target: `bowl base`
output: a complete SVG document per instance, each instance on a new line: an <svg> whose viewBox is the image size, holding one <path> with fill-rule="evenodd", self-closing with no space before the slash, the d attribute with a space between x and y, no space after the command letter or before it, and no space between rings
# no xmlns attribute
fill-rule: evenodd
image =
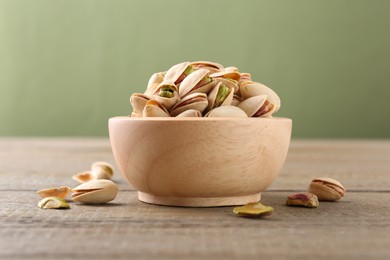
<svg viewBox="0 0 390 260"><path fill-rule="evenodd" d="M243 196L223 197L213 197L209 198L193 197L176 197L160 196L142 192L138 192L138 198L140 201L152 204L171 206L192 207L206 207L225 206L242 205L246 204L250 202L255 202L260 201L261 197L261 193Z"/></svg>

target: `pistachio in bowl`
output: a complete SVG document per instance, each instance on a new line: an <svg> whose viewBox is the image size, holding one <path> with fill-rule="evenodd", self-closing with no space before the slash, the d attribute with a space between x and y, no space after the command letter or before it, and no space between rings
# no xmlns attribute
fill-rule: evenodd
<svg viewBox="0 0 390 260"><path fill-rule="evenodd" d="M249 73L242 73L235 67L226 67L214 62L201 61L180 63L163 72L153 74L144 93L132 94L130 99L133 109L131 116L114 117L109 119L109 135L114 156L119 169L126 180L137 190L139 200L149 203L164 205L199 207L239 205L259 201L262 193L275 180L284 164L290 142L292 123L291 119L271 116L279 110L281 102L277 94L271 89L263 84L252 81Z"/></svg>

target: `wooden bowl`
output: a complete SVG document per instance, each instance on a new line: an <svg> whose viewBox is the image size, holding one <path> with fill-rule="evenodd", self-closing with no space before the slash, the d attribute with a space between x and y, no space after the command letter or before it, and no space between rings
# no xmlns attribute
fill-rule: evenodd
<svg viewBox="0 0 390 260"><path fill-rule="evenodd" d="M138 197L141 201L154 204L197 207L238 205L261 200L261 194L275 179L283 166L289 146L292 126L292 120L287 118L156 118L114 117L109 120L109 132L112 149L117 164L123 176L138 192Z"/></svg>

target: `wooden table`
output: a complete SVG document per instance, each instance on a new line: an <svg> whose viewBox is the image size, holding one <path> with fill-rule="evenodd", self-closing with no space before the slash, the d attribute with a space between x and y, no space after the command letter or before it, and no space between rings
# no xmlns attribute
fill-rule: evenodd
<svg viewBox="0 0 390 260"><path fill-rule="evenodd" d="M193 259L206 258L211 259L226 258L245 259L390 259L390 140L293 140L286 163L279 177L262 197L263 203L274 207L275 211L271 216L261 219L247 219L234 216L231 207L203 208L185 208L148 205L138 201L135 192L116 171L114 178L121 190L115 202L102 206L91 206L72 203L70 210L42 210L37 207L38 197L35 191L39 189L64 185L77 186L70 176L78 172L89 169L91 162L103 160L114 163L108 139L72 138L27 138L0 138L0 258L17 258L52 259L56 258L79 259L92 258L111 259L115 258L166 259L178 258ZM332 177L341 181L349 191L340 202L321 202L318 209L285 207L286 196L294 192L305 191L311 179L320 176Z"/></svg>

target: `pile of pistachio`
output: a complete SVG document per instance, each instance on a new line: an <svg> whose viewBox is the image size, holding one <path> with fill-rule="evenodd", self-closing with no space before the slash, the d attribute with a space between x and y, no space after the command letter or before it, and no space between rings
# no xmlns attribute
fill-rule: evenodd
<svg viewBox="0 0 390 260"><path fill-rule="evenodd" d="M243 117L270 117L279 110L281 104L279 96L270 88L260 83L252 81L250 73L241 73L236 67L224 67L220 64L208 61L200 61L196 62L184 62L173 66L165 72L158 72L153 74L149 80L145 93L135 93L131 95L130 102L133 108L132 117Z"/></svg>
<svg viewBox="0 0 390 260"><path fill-rule="evenodd" d="M71 177L82 184L72 189L66 186L43 189L36 192L42 197L37 206L44 209L66 209L70 208L70 205L66 199L72 192L71 199L73 201L88 204L103 204L114 200L118 192L118 187L111 179L113 175L113 168L109 163L103 162L96 162L91 165L91 170L79 173Z"/></svg>

